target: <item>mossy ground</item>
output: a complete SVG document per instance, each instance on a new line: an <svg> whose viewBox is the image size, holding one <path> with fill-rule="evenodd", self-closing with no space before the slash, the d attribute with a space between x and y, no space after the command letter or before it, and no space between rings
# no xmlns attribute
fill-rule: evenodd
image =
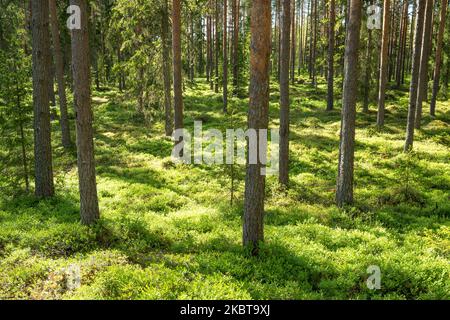
<svg viewBox="0 0 450 320"><path fill-rule="evenodd" d="M408 102L406 90L388 92L386 127L380 131L375 126L376 113L373 106L367 115L358 108L356 138L355 187L355 206L340 210L333 204L337 166L340 119L340 102L336 99L336 111L325 112L325 84L321 83L316 90L305 83L292 88L291 131L291 188L287 191L280 189L274 176L268 178L265 223L265 243L258 258L250 257L241 246L242 210L245 171L243 166L235 166L235 204L230 207L230 168L225 165L173 165L170 160L172 141L163 135L163 123L156 117L149 126L135 113L135 104L115 91L96 92L94 96L98 190L102 218L96 227L80 226L75 152L62 152L55 123L54 147L57 196L53 199L40 201L29 195L1 199L0 207L0 298L43 299L326 299L450 299L450 101L438 103L436 118L425 115L423 129L416 131L414 153L406 155L402 152ZM204 128L230 128L231 119L222 113L221 95L212 93L200 78L195 86L187 89L185 96L186 128L193 129L193 120L202 120ZM248 99L230 98L234 127L245 128ZM369 290L366 285L367 267L378 264L382 271L381 290ZM270 127L278 127L278 92L275 82L271 89ZM73 290L67 287L68 267L78 265L81 271L81 287Z"/></svg>

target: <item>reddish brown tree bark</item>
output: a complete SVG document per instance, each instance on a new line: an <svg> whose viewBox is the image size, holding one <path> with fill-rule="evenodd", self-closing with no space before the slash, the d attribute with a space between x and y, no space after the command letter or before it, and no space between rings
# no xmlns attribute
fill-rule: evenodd
<svg viewBox="0 0 450 320"><path fill-rule="evenodd" d="M249 89L250 97L248 117L248 125L250 129L254 129L258 131L268 128L269 84L269 65L271 33L271 0L259 0L252 3L251 12L251 27L250 64L250 85ZM243 228L243 242L244 246L249 246L253 255L257 255L259 251L259 243L264 240L264 229L263 222L265 190L265 177L260 170L266 168L260 159L266 157L265 150L258 148L258 163L247 165L245 185L244 221Z"/></svg>
<svg viewBox="0 0 450 320"><path fill-rule="evenodd" d="M74 86L74 96L76 116L77 148L77 152L80 198L80 210L82 223L89 225L95 223L100 217L97 192L93 135L93 117L91 105L91 91L90 62L88 25L87 0L70 0L71 5L75 5L79 6L81 15L81 29L73 29L71 33L72 39L72 63Z"/></svg>
<svg viewBox="0 0 450 320"><path fill-rule="evenodd" d="M342 114L340 138L339 161L336 194L336 201L338 206L342 206L353 203L354 156L355 146L355 132L356 110L358 56L360 33L362 9L362 4L361 0L349 0L349 15L347 27L345 56L344 69L344 79L342 105Z"/></svg>

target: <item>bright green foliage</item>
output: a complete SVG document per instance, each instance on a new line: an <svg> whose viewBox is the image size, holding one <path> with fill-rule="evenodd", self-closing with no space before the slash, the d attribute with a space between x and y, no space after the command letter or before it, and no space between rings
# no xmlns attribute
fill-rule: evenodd
<svg viewBox="0 0 450 320"><path fill-rule="evenodd" d="M135 114L135 103L129 100L124 101L116 91L103 91L94 97L98 186L102 218L95 228L79 225L76 166L72 159L56 156L58 195L55 199L38 201L31 197L4 198L0 205L0 298L68 299L309 299L450 299L449 238L450 234L448 194L450 190L449 139L449 102L439 102L436 118L425 117L423 127L417 134L414 154L402 155L404 116L407 103L406 94L399 92L387 107L386 128L379 132L374 125L375 113L358 114L357 131L355 206L340 210L334 204L334 184L338 147L339 111L325 112L325 84L320 82L317 91L304 84L293 88L291 172L292 185L289 191L279 190L276 177L268 178L266 216L266 242L259 258L249 257L241 246L241 224L244 168L236 166L235 207L229 205L229 177L222 166L205 166L173 165L169 159L173 143L163 135L163 123L157 121L148 129ZM203 79L196 79L198 86L186 92L186 127L191 130L194 120L203 119L204 127L227 128L228 122L221 111L220 94L211 94ZM248 100L232 98L235 127L245 127ZM370 291L365 284L369 265L379 265L382 273L381 290ZM80 265L81 287L72 290L66 285L71 265ZM278 125L278 93L273 83L271 97L271 128Z"/></svg>
<svg viewBox="0 0 450 320"><path fill-rule="evenodd" d="M24 171L24 158L22 146L25 150L25 159L29 157L32 150L30 142L32 122L31 81L31 57L25 54L23 47L27 45L27 39L24 29L12 27L21 24L25 16L16 3L12 2L2 10L0 24L0 30L7 30L2 35L5 41L4 47L0 47L0 166L0 192L23 190L25 183L25 175L30 175Z"/></svg>

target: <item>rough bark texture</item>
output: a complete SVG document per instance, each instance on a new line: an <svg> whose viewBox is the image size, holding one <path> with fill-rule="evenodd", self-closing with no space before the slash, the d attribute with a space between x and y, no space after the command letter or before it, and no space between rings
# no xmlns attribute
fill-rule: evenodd
<svg viewBox="0 0 450 320"><path fill-rule="evenodd" d="M417 97L416 107L415 124L415 128L418 129L421 127L422 112L422 108L423 102L426 99L428 86L428 65L431 48L430 41L432 26L434 0L426 0L425 18L422 42L421 57L420 66Z"/></svg>
<svg viewBox="0 0 450 320"><path fill-rule="evenodd" d="M412 70L411 75L410 90L409 105L407 122L406 135L404 150L408 151L412 149L414 136L415 119L418 87L420 66L421 54L422 40L424 25L423 26L424 21L425 1L417 0L416 11L414 41L414 48L412 58Z"/></svg>
<svg viewBox="0 0 450 320"><path fill-rule="evenodd" d="M223 45L222 47L223 51L223 112L227 113L228 101L228 55L227 36L228 32L227 23L228 19L227 14L227 0L223 0L223 37L222 35Z"/></svg>
<svg viewBox="0 0 450 320"><path fill-rule="evenodd" d="M174 97L174 121L175 129L183 129L183 110L182 87L181 62L181 15L180 0L173 0L172 17L172 44L173 54L172 52L173 60L173 75ZM180 141L175 141L176 145Z"/></svg>
<svg viewBox="0 0 450 320"><path fill-rule="evenodd" d="M378 106L377 123L378 127L382 127L384 125L385 111L385 95L387 80L387 74L389 62L388 52L389 48L390 10L390 0L384 0L383 15L383 28L381 49L380 66L379 88L378 93Z"/></svg>
<svg viewBox="0 0 450 320"><path fill-rule="evenodd" d="M439 91L440 78L440 74L442 63L442 44L446 21L446 17L448 2L447 0L442 0L441 6L440 17L440 23L438 37L436 45L437 46L436 51L435 57L434 80L433 85L432 98L430 104L430 115L435 116L435 112L437 96Z"/></svg>
<svg viewBox="0 0 450 320"><path fill-rule="evenodd" d="M58 87L58 92L60 108L60 122L61 130L62 144L64 148L70 148L72 144L71 140L67 106L66 92L64 76L64 67L62 51L61 47L56 4L55 0L49 0L50 16L50 20L53 44L53 48L55 64L55 70Z"/></svg>
<svg viewBox="0 0 450 320"><path fill-rule="evenodd" d="M329 5L329 16L328 39L328 80L327 107L329 111L333 109L334 93L334 57L335 35L334 29L335 27L335 0L330 0Z"/></svg>
<svg viewBox="0 0 450 320"><path fill-rule="evenodd" d="M250 85L249 89L250 99L248 117L248 127L255 129L267 129L268 125L269 85L269 65L271 30L271 0L259 0L252 3L251 14ZM243 242L244 246L250 246L254 255L258 254L258 246L259 242L264 240L263 224L264 208L265 184L265 177L260 171L265 167L259 160L257 164L248 164L246 173L243 236ZM258 149L258 159L265 157L264 150Z"/></svg>
<svg viewBox="0 0 450 320"><path fill-rule="evenodd" d="M173 129L173 120L172 107L171 84L170 71L171 67L170 60L170 43L169 20L169 16L167 0L163 0L162 17L162 29L161 31L162 41L163 69L164 91L165 126L165 132L166 136L171 136Z"/></svg>
<svg viewBox="0 0 450 320"><path fill-rule="evenodd" d="M344 77L342 107L342 114L340 139L339 160L336 195L337 205L342 206L353 202L354 153L355 137L356 102L357 92L357 80L358 54L360 33L362 9L362 4L361 0L350 0L349 17L347 27L345 55L344 68Z"/></svg>
<svg viewBox="0 0 450 320"><path fill-rule="evenodd" d="M93 115L91 105L90 76L88 20L86 0L70 0L71 5L76 5L80 7L81 15L81 29L73 29L71 33L72 37L72 62L74 86L74 97L76 116L77 152L80 199L80 210L82 223L89 225L94 223L100 218L97 191L94 152L93 133L93 126L92 128Z"/></svg>
<svg viewBox="0 0 450 320"><path fill-rule="evenodd" d="M290 5L291 0L282 0L282 8L281 12L282 16L281 21L281 39L280 56L281 60L280 71L280 133L279 156L279 182L287 187L289 179L288 175L289 167L289 106L289 60L289 50L290 46L289 31L291 26L290 15Z"/></svg>
<svg viewBox="0 0 450 320"><path fill-rule="evenodd" d="M51 130L49 101L50 63L51 59L50 52L49 21L49 11L48 0L37 0L32 2L32 42L33 48L32 52L33 66L33 93L34 115L34 134L35 176L35 193L37 197L50 197L54 195L54 187L52 165Z"/></svg>

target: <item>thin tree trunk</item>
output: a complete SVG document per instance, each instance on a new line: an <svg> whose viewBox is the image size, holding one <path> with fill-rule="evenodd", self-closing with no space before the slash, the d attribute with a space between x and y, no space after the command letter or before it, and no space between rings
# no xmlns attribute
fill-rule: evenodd
<svg viewBox="0 0 450 320"><path fill-rule="evenodd" d="M317 43L317 19L318 21L317 4L318 0L314 0L314 12L313 19L312 25L314 25L313 30L312 59L312 83L314 87L317 85L316 74L316 63Z"/></svg>
<svg viewBox="0 0 450 320"><path fill-rule="evenodd" d="M181 0L173 0L172 17L172 46L173 54L172 52L173 62L173 75L174 97L174 125L175 129L183 129L183 109L182 86L181 59L181 6L180 4ZM175 144L181 143L182 139L175 141Z"/></svg>
<svg viewBox="0 0 450 320"><path fill-rule="evenodd" d="M291 0L282 0L281 5L282 3L281 36L280 56L281 60L280 77L280 134L279 157L279 183L287 187L289 180L289 110L290 106L289 97L289 52L290 48L289 31L291 27L290 8L291 4Z"/></svg>
<svg viewBox="0 0 450 320"><path fill-rule="evenodd" d="M300 76L303 65L303 57L304 53L303 40L303 35L304 11L303 13L304 5L304 0L301 0L300 18L299 37L299 51L298 70L298 75Z"/></svg>
<svg viewBox="0 0 450 320"><path fill-rule="evenodd" d="M291 48L290 55L291 53L290 62L291 66L290 67L290 76L292 84L296 83L295 82L295 64L296 58L295 60L296 54L296 16L295 11L296 1L292 0L291 21Z"/></svg>
<svg viewBox="0 0 450 320"><path fill-rule="evenodd" d="M27 157L26 152L26 143L25 139L24 130L23 119L20 119L19 123L20 143L21 144L22 160L23 172L26 190L27 194L29 192L30 188L29 180L28 165ZM21 110L22 106L21 105L21 97L18 83L16 83L17 100L16 105L18 110ZM15 64L15 70L17 70L17 66Z"/></svg>
<svg viewBox="0 0 450 320"><path fill-rule="evenodd" d="M233 15L233 20L234 24L233 29L233 82L234 92L237 93L238 86L239 66L239 51L238 53L239 47L239 21L240 1L238 0L232 0L233 2L233 9L232 7Z"/></svg>
<svg viewBox="0 0 450 320"><path fill-rule="evenodd" d="M72 54L74 89L74 96L76 115L77 147L78 169L79 181L80 201L81 223L88 225L94 224L100 217L97 193L95 164L93 134L93 127L92 125L93 117L91 105L91 93L90 89L91 81L90 77L89 44L87 5L87 0L70 0L71 5L76 5L80 7L81 17L81 29L72 29Z"/></svg>
<svg viewBox="0 0 450 320"><path fill-rule="evenodd" d="M417 0L415 24L414 43L414 48L412 58L412 70L411 74L409 106L408 113L405 144L404 149L405 153L406 152L411 150L413 146L416 108L419 77L421 59L422 37L423 35L424 23L425 1Z"/></svg>
<svg viewBox="0 0 450 320"><path fill-rule="evenodd" d="M403 7L401 16L400 39L399 51L397 56L396 67L396 82L397 88L400 88L401 84L402 65L405 58L405 53L407 22L408 6L408 2L407 0L403 0Z"/></svg>
<svg viewBox="0 0 450 320"><path fill-rule="evenodd" d="M32 52L33 66L33 93L34 115L34 140L35 146L34 150L35 156L35 195L38 197L50 197L54 195L54 188L52 164L51 130L50 117L49 94L50 58L49 15L49 8L47 0L36 1L32 1L32 38L33 48Z"/></svg>
<svg viewBox="0 0 450 320"><path fill-rule="evenodd" d="M377 126L381 128L384 124L385 112L385 98L387 79L387 74L389 62L388 52L389 48L389 42L390 4L390 0L385 0L383 10L383 30L381 50L380 71L379 83L378 98L378 103Z"/></svg>
<svg viewBox="0 0 450 320"><path fill-rule="evenodd" d="M211 11L211 0L208 0L207 7L206 26L207 46L207 57L206 70L206 74L207 82L210 83L211 79Z"/></svg>
<svg viewBox="0 0 450 320"><path fill-rule="evenodd" d="M336 201L338 206L342 206L353 203L353 188L354 166L355 132L356 109L358 56L362 9L362 4L361 0L350 0L349 17L347 28L345 56L344 69L344 79L342 105L342 114L340 140L339 160L336 195Z"/></svg>
<svg viewBox="0 0 450 320"><path fill-rule="evenodd" d="M215 0L215 93L219 93L219 52L220 48L219 39L219 0Z"/></svg>
<svg viewBox="0 0 450 320"><path fill-rule="evenodd" d="M251 13L251 34L250 57L250 87L249 89L250 97L248 117L248 123L249 129L260 131L268 128L269 86L269 69L271 29L271 0L260 0L252 2ZM266 169L261 160L266 158L266 148L258 148L258 150L248 150L252 152L257 151L258 158L257 164L247 164L245 187L244 221L243 230L243 242L244 246L250 246L253 255L257 255L259 251L259 242L264 240L263 218L264 214L265 178L260 169Z"/></svg>
<svg viewBox="0 0 450 320"><path fill-rule="evenodd" d="M365 56L366 56L365 70L364 91L364 93L363 112L368 113L369 111L369 101L371 77L370 78L371 73L372 53L371 55L372 41L372 31L370 28L368 31L368 38L366 48L366 52Z"/></svg>
<svg viewBox="0 0 450 320"><path fill-rule="evenodd" d="M59 30L57 13L56 4L55 0L49 0L50 16L50 20L53 44L54 55L55 63L55 71L57 80L60 109L60 120L61 130L62 144L64 148L70 148L72 144L71 140L67 106L66 90L65 86L63 57L61 48L60 39L60 34Z"/></svg>
<svg viewBox="0 0 450 320"><path fill-rule="evenodd" d="M435 117L435 112L437 96L439 91L440 79L440 74L442 63L442 47L443 37L445 29L446 18L448 2L447 0L443 0L441 4L440 19L440 23L438 37L436 45L437 46L436 51L435 58L434 77L432 97L430 105L430 115Z"/></svg>
<svg viewBox="0 0 450 320"><path fill-rule="evenodd" d="M228 16L227 15L228 11L227 4L227 0L223 0L223 38L222 36L223 44L223 99L223 112L225 113L227 112L228 102L228 48L227 44L228 44L227 40L228 28L227 24L228 20Z"/></svg>
<svg viewBox="0 0 450 320"><path fill-rule="evenodd" d="M163 0L162 25L161 35L162 41L163 68L164 88L164 99L165 121L165 132L166 136L171 136L173 129L173 120L172 107L171 84L170 71L171 67L170 60L170 43L169 18L168 5L167 0Z"/></svg>
<svg viewBox="0 0 450 320"><path fill-rule="evenodd" d="M416 107L415 124L415 129L420 129L421 125L422 113L422 106L426 96L427 96L428 80L428 64L430 52L430 47L429 43L431 34L433 13L434 0L427 0L426 4L425 19L422 42L421 58L418 87Z"/></svg>
<svg viewBox="0 0 450 320"><path fill-rule="evenodd" d="M28 167L26 152L25 140L23 124L22 120L19 124L20 136L21 141L22 161L24 180L25 182L26 192L29 192L30 188L29 180Z"/></svg>
<svg viewBox="0 0 450 320"><path fill-rule="evenodd" d="M335 27L335 0L330 0L329 5L329 15L328 38L328 86L327 107L328 112L333 109L334 99L334 57L335 35L334 29Z"/></svg>

